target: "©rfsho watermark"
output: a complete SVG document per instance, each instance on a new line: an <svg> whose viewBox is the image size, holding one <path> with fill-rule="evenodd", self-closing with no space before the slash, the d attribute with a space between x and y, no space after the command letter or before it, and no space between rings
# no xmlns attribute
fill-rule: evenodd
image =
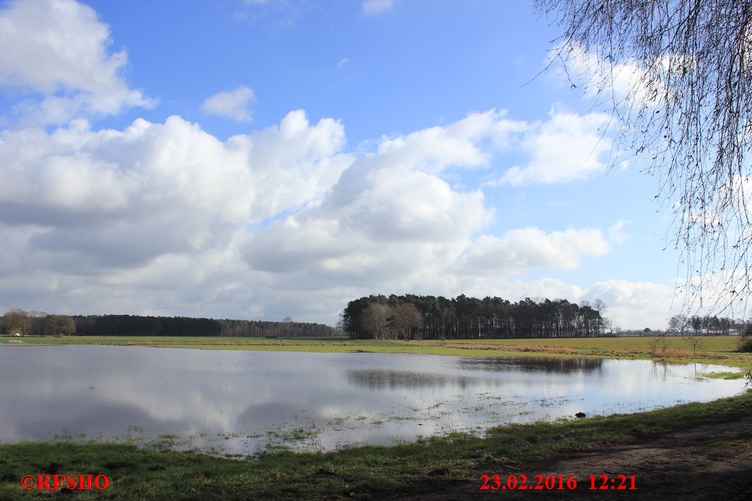
<svg viewBox="0 0 752 501"><path fill-rule="evenodd" d="M90 474L27 474L22 477L20 481L21 487L26 490L89 490L103 490L107 488L110 482L108 476L101 474L96 475Z"/></svg>

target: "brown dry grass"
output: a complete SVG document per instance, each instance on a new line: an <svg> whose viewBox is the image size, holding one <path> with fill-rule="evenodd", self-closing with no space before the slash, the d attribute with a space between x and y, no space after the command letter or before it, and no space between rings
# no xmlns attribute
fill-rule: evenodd
<svg viewBox="0 0 752 501"><path fill-rule="evenodd" d="M678 348L668 347L664 348L660 347L653 351L653 355L656 357L669 358L688 358L690 359L694 357L690 351Z"/></svg>
<svg viewBox="0 0 752 501"><path fill-rule="evenodd" d="M547 353L554 354L574 354L578 351L571 348L559 346L552 346L544 345L540 346L522 345L504 345L500 344L488 345L475 344L471 345L453 344L451 348L474 350L491 350L509 352Z"/></svg>

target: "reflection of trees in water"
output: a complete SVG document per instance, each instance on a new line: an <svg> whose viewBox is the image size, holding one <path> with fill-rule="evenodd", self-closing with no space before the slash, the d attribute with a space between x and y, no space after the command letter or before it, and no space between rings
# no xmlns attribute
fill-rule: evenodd
<svg viewBox="0 0 752 501"><path fill-rule="evenodd" d="M496 357L494 358L464 358L459 361L459 368L473 370L506 371L541 372L550 373L564 373L601 371L603 359L575 358L524 357Z"/></svg>
<svg viewBox="0 0 752 501"><path fill-rule="evenodd" d="M671 367L682 367L689 366L689 364L685 362L676 362L664 361L652 361L652 364L650 374L651 379L665 381L670 377L674 377L675 373L671 371ZM703 365L699 369L697 363L692 363L695 377L701 375Z"/></svg>
<svg viewBox="0 0 752 501"><path fill-rule="evenodd" d="M432 388L454 386L463 389L475 386L484 381L479 378L462 376L452 376L430 373L423 373L404 371L378 370L348 370L346 374L348 383L359 387L363 387L374 390L405 388L409 389ZM499 384L494 379L493 384Z"/></svg>
<svg viewBox="0 0 752 501"><path fill-rule="evenodd" d="M668 377L675 376L669 369L671 365L680 366L689 365L684 363L675 363L663 361L652 361L651 374L651 379L657 380L666 381ZM695 375L697 375L697 368L696 363L694 367Z"/></svg>

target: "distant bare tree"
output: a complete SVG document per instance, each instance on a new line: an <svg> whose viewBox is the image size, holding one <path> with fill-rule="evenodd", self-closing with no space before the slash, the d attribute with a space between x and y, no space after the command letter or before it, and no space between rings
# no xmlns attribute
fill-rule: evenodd
<svg viewBox="0 0 752 501"><path fill-rule="evenodd" d="M674 244L680 250L686 278L684 310L704 307L712 311L723 311L737 304L745 309L752 294L751 266L752 262L752 187L750 159L752 144L752 0L533 0L539 12L553 14L564 32L553 54L564 62L568 75L585 67L586 89L611 108L618 127L616 151L627 150L650 159L648 171L659 179L659 198L675 213Z"/></svg>
<svg viewBox="0 0 752 501"><path fill-rule="evenodd" d="M363 313L362 326L368 331L372 333L375 339L392 339L392 334L388 320L393 316L393 310L389 305L382 303L370 303Z"/></svg>
<svg viewBox="0 0 752 501"><path fill-rule="evenodd" d="M605 312L608 308L604 301L598 298L593 301L592 308L598 313L599 319L599 323L597 333L599 336L601 333L610 331L611 324L610 320L604 317Z"/></svg>
<svg viewBox="0 0 752 501"><path fill-rule="evenodd" d="M394 313L391 319L391 325L395 331L403 336L405 340L411 339L413 331L419 328L422 324L422 316L413 303L404 303L395 309Z"/></svg>
<svg viewBox="0 0 752 501"><path fill-rule="evenodd" d="M282 337L290 337L291 332L292 332L291 325L293 321L292 317L289 316L285 316L282 322ZM294 332L293 334L294 337Z"/></svg>
<svg viewBox="0 0 752 501"><path fill-rule="evenodd" d="M691 328L693 324L693 319L683 314L678 314L670 318L668 324L670 329L674 329L678 331L682 337L683 340L689 342L693 348L693 357L696 357L697 349L704 344L704 338L698 336L696 331L692 331Z"/></svg>
<svg viewBox="0 0 752 501"><path fill-rule="evenodd" d="M697 349L703 345L705 341L705 338L699 337L695 335L688 334L687 336L683 337L683 339L691 344L693 348L693 357L697 357Z"/></svg>
<svg viewBox="0 0 752 501"><path fill-rule="evenodd" d="M31 319L29 313L21 309L12 309L5 313L2 319L4 328L8 334L12 335L18 333L24 336L27 335L31 325Z"/></svg>
<svg viewBox="0 0 752 501"><path fill-rule="evenodd" d="M668 322L669 329L674 329L684 336L686 331L688 330L691 324L690 319L686 315L682 314L678 314L670 318Z"/></svg>

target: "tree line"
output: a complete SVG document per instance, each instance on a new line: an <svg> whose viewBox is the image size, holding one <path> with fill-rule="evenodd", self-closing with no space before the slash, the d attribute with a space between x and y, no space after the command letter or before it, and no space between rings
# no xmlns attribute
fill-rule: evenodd
<svg viewBox="0 0 752 501"><path fill-rule="evenodd" d="M668 322L669 330L683 335L692 334L701 334L708 335L715 334L728 335L732 333L741 334L749 323L749 322L735 320L731 318L705 315L705 316L694 315L690 317L682 314L678 314L670 318Z"/></svg>
<svg viewBox="0 0 752 501"><path fill-rule="evenodd" d="M92 315L88 316L73 316L79 335L116 336L200 336L233 337L330 337L335 333L333 328L323 324L295 322L288 317L281 322L273 321L242 320L183 317L164 317L121 315Z"/></svg>
<svg viewBox="0 0 752 501"><path fill-rule="evenodd" d="M353 339L407 339L516 338L590 337L603 335L610 330L610 321L602 316L607 306L598 298L591 304L584 301L579 305L563 299L524 300L514 303L498 297L473 298L463 294L453 298L411 295L397 296L372 295L350 301L341 315L340 327Z"/></svg>
<svg viewBox="0 0 752 501"><path fill-rule="evenodd" d="M0 332L9 335L13 335L18 334L23 336L30 335L44 336L47 335L69 335L76 333L76 326L74 321L71 317L64 315L51 315L41 311L33 310L29 312L19 309L10 309L2 318L0 322Z"/></svg>
<svg viewBox="0 0 752 501"><path fill-rule="evenodd" d="M164 317L125 315L51 315L35 311L29 312L19 309L12 309L3 316L0 325L1 332L10 335L68 335L75 334L85 336L200 336L253 337L329 337L334 335L334 328L323 324L299 322L295 322L288 316L282 322L182 317Z"/></svg>

